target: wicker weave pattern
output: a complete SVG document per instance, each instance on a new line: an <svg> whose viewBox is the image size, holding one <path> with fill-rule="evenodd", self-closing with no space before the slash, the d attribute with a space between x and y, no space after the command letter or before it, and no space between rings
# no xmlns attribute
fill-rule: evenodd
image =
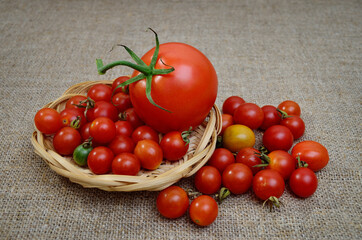
<svg viewBox="0 0 362 240"><path fill-rule="evenodd" d="M182 178L191 176L204 165L211 156L215 148L217 139L217 135L221 130L221 113L215 104L209 115L201 125L193 131L190 137L190 144L188 153L181 159L175 162L163 161L158 169L151 171L141 170L137 176L113 175L115 174L97 175L93 174L88 168L82 168L75 164L71 157L64 157L55 152L52 143L52 137L43 134L37 130L34 132L31 139L36 153L48 164L50 168L60 175L69 178L70 181L77 183L87 188L98 188L107 191L159 191L173 184ZM95 81L80 83L69 88L61 97L43 107L55 108L59 112L64 109L66 101L73 96L81 94L85 95L89 88L95 84L102 83L111 85L113 81Z"/></svg>

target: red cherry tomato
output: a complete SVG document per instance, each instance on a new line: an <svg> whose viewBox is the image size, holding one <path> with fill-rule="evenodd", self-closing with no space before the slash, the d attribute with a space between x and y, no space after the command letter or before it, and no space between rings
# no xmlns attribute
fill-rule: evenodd
<svg viewBox="0 0 362 240"><path fill-rule="evenodd" d="M177 186L171 186L159 192L156 203L157 207L157 208L161 215L167 218L173 219L176 218L183 216L186 212L188 208L189 204L189 199L187 193L181 188Z"/></svg>
<svg viewBox="0 0 362 240"><path fill-rule="evenodd" d="M114 123L111 119L104 117L99 117L94 120L91 125L89 131L92 138L93 136L94 141L99 143L102 144L106 144L110 142L115 138L116 134L116 128Z"/></svg>
<svg viewBox="0 0 362 240"><path fill-rule="evenodd" d="M233 163L235 163L235 158L231 151L225 148L216 148L214 152L210 159L208 160L208 164L213 167L217 168L220 173L221 174L227 166Z"/></svg>
<svg viewBox="0 0 362 240"><path fill-rule="evenodd" d="M144 126L140 126L135 129L132 134L132 139L136 145L138 141L139 141L147 139L155 141L157 143L159 143L159 136L157 132L153 129L150 127L146 125L142 125Z"/></svg>
<svg viewBox="0 0 362 240"><path fill-rule="evenodd" d="M150 170L154 170L158 168L162 161L163 157L162 149L161 148L158 143L154 142L156 141L145 139L147 140L142 140L138 142L134 150L134 153L139 160L140 160L142 168L144 168Z"/></svg>
<svg viewBox="0 0 362 240"><path fill-rule="evenodd" d="M61 129L55 134L55 135L53 139L53 145L56 152L62 155L71 155L77 146L78 146L82 143L81 141L81 137L78 131L73 128L69 127L65 127Z"/></svg>
<svg viewBox="0 0 362 240"><path fill-rule="evenodd" d="M263 168L259 167L253 167L256 165L262 164L262 162L260 158L259 157L258 152L260 155L260 151L259 151L256 149L251 147L247 147L240 150L236 156L236 162L245 164L246 165L250 168L253 174L254 175Z"/></svg>
<svg viewBox="0 0 362 240"><path fill-rule="evenodd" d="M171 112L171 113L152 105L146 96L146 78L130 85L129 89L133 106L136 112L145 123L157 131L163 133L174 131L183 131L188 130L191 126L194 128L202 123L209 113L214 104L217 94L218 84L216 72L213 66L206 56L195 48L186 44L173 42L159 45L159 52L155 68L162 69L174 67L174 71L168 74L153 76L152 83L152 90L151 95L155 103ZM154 47L141 58L147 65L150 65L155 49ZM141 73L137 71L133 72L132 78Z"/></svg>
<svg viewBox="0 0 362 240"><path fill-rule="evenodd" d="M327 149L321 144L317 142L313 141L302 141L294 146L292 150L292 155L295 159L299 156L301 161L305 162L308 164L308 168L315 172L320 170L322 169L328 164L329 160L329 155Z"/></svg>
<svg viewBox="0 0 362 240"><path fill-rule="evenodd" d="M244 99L238 96L230 96L232 97L228 97L224 102L222 108L222 110L224 114L228 114L233 115L235 111L241 104L245 103Z"/></svg>
<svg viewBox="0 0 362 240"><path fill-rule="evenodd" d="M123 135L117 135L109 144L108 146L112 151L115 154L113 155L117 155L123 153L133 153L135 147L135 143L133 142L131 138Z"/></svg>
<svg viewBox="0 0 362 240"><path fill-rule="evenodd" d="M296 102L289 100L288 100L279 104L277 108L285 112L289 115L295 116L299 116L301 115L301 111L300 107Z"/></svg>
<svg viewBox="0 0 362 240"><path fill-rule="evenodd" d="M117 108L118 112L123 112L129 108L133 107L132 106L131 102L130 97L129 95L123 92L120 92L113 95L112 100L113 105Z"/></svg>
<svg viewBox="0 0 362 240"><path fill-rule="evenodd" d="M233 163L225 168L222 175L222 181L224 186L229 189L232 193L236 194L240 194L244 193L249 190L251 186L253 177L253 174L250 168L244 164L240 163Z"/></svg>
<svg viewBox="0 0 362 240"><path fill-rule="evenodd" d="M90 108L86 113L87 120L90 122L99 117L105 117L109 118L114 122L118 120L118 112L116 107L114 106L109 102L101 101L99 101L95 103L94 108Z"/></svg>
<svg viewBox="0 0 362 240"><path fill-rule="evenodd" d="M233 116L234 118L234 123L244 125L252 129L256 129L260 127L263 122L264 116L263 110L260 107L253 103L244 103L239 106L235 111Z"/></svg>
<svg viewBox="0 0 362 240"><path fill-rule="evenodd" d="M229 114L222 114L222 129L220 133L218 134L221 135L222 135L227 127L228 127L234 124L233 116Z"/></svg>
<svg viewBox="0 0 362 240"><path fill-rule="evenodd" d="M134 154L130 153L122 153L118 155L113 159L111 167L114 174L125 175L133 175L133 176L137 175L140 170L141 167L140 162Z"/></svg>
<svg viewBox="0 0 362 240"><path fill-rule="evenodd" d="M294 158L288 152L281 150L276 150L268 154L267 158L269 162L267 169L271 169L275 170L280 173L284 180L287 180L295 169L296 165Z"/></svg>
<svg viewBox="0 0 362 240"><path fill-rule="evenodd" d="M314 172L308 168L302 167L297 169L292 173L292 174L289 180L289 185L291 189L297 196L305 198L309 197L309 196L313 195L317 188L318 184L318 180Z"/></svg>
<svg viewBox="0 0 362 240"><path fill-rule="evenodd" d="M110 102L112 98L112 88L109 86L105 84L94 84L88 91L87 96L96 102L99 101L103 101Z"/></svg>
<svg viewBox="0 0 362 240"><path fill-rule="evenodd" d="M274 196L274 197L278 198L283 194L285 187L285 183L283 178L277 171L270 169L266 169L258 172L254 177L252 187L253 185L253 190L256 195L256 196L262 200L266 200L270 197Z"/></svg>
<svg viewBox="0 0 362 240"><path fill-rule="evenodd" d="M221 175L217 168L216 168L212 166L202 166L204 167L200 168L196 174L195 179L195 185L198 190L202 193L207 194L213 194L219 191L221 184Z"/></svg>
<svg viewBox="0 0 362 240"><path fill-rule="evenodd" d="M134 108L128 108L123 114L123 115L122 119L129 122L132 126L135 129L140 126L144 125L144 123L138 116L134 110Z"/></svg>
<svg viewBox="0 0 362 240"><path fill-rule="evenodd" d="M81 102L86 100L88 98L85 96L81 95L77 95L72 97L66 102L66 104L65 108L73 108L81 110L83 113L85 110L87 105L86 102L80 103ZM79 106L84 106L82 107L77 107Z"/></svg>
<svg viewBox="0 0 362 240"><path fill-rule="evenodd" d="M41 132L45 134L53 134L55 133L63 127L60 115L56 110L49 108L43 108L37 112L34 118L34 122L36 126L37 129Z"/></svg>
<svg viewBox="0 0 362 240"><path fill-rule="evenodd" d="M305 124L303 120L298 116L290 116L288 117L283 119L280 124L287 127L292 132L294 139L298 139L299 138L304 134L305 128Z"/></svg>
<svg viewBox="0 0 362 240"><path fill-rule="evenodd" d="M218 215L218 206L215 200L211 197L207 195L202 195L193 200L191 203L189 211L190 217L193 222L200 226L207 226L214 222Z"/></svg>
<svg viewBox="0 0 362 240"><path fill-rule="evenodd" d="M76 129L80 128L79 129L87 123L86 117L84 115L84 111L74 108L65 108L60 114L63 126L64 127L70 126Z"/></svg>
<svg viewBox="0 0 362 240"><path fill-rule="evenodd" d="M133 132L133 128L131 124L129 122L125 121L117 121L116 123L115 121L116 131L116 135L122 135L126 136L131 137L131 136Z"/></svg>
<svg viewBox="0 0 362 240"><path fill-rule="evenodd" d="M263 122L260 127L260 129L265 130L274 125L276 125L280 124L281 120L281 117L277 111L276 107L270 105L266 105L261 108L264 114L264 117Z"/></svg>
<svg viewBox="0 0 362 240"><path fill-rule="evenodd" d="M183 157L187 152L189 148L189 144L184 140L181 132L176 131L172 131L164 135L160 142L160 145L162 149L164 158L167 160L171 161L175 161Z"/></svg>
<svg viewBox="0 0 362 240"><path fill-rule="evenodd" d="M111 171L111 167L114 156L113 152L108 148L103 146L101 146L94 148L89 154L87 160L89 169L95 174L105 174L110 172Z"/></svg>
<svg viewBox="0 0 362 240"><path fill-rule="evenodd" d="M278 150L282 150L287 151L292 147L294 138L293 139L293 135L290 130L286 127L281 125L274 125L269 128L264 132L263 139L263 145L270 151Z"/></svg>
<svg viewBox="0 0 362 240"><path fill-rule="evenodd" d="M129 93L128 92L128 86L124 86L124 87L117 88L117 86L124 82L128 80L130 78L127 76L122 76L120 77L119 77L113 81L112 86L112 90L113 94L115 94L119 92Z"/></svg>
<svg viewBox="0 0 362 240"><path fill-rule="evenodd" d="M80 132L82 139L83 142L91 137L89 131L91 123L92 122L90 122L86 123L83 127L81 127L79 132Z"/></svg>

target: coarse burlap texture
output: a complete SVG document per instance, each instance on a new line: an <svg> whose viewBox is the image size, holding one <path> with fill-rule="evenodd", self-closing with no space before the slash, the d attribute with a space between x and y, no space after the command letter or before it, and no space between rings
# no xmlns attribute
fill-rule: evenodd
<svg viewBox="0 0 362 240"><path fill-rule="evenodd" d="M135 0L113 1L60 1L44 0L30 1L6 0L0 2L0 128L0 239L248 239L361 239L361 131L362 1L290 1L286 0L266 1L165 1L143 1ZM295 197L288 187L281 199L285 206L270 213L250 191L243 195L231 196L219 206L219 216L212 225L202 228L192 223L187 214L176 220L162 218L155 207L157 192L107 192L96 189L86 189L53 172L33 150L30 140L33 129L33 116L42 106L57 98L72 85L83 81L112 79L120 75L127 75L132 72L124 67L119 67L102 76L97 75L95 58L103 58L105 63L120 59L132 60L122 48L111 49L114 44L125 44L141 55L154 46L154 35L145 29L151 27L158 32L161 43L175 41L188 43L202 51L214 65L219 78L218 107L228 96L238 95L261 106L269 104L275 106L288 98L299 103L306 126L305 136L296 141L315 140L326 146L330 154L330 161L326 168L317 173L319 187L312 197L305 199ZM186 189L195 189L192 178L180 180L178 185ZM260 146L261 132L255 131L258 137L256 147Z"/></svg>

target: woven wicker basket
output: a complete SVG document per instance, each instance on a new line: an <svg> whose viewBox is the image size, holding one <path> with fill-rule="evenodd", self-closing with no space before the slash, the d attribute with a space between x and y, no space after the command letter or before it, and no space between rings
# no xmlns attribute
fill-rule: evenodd
<svg viewBox="0 0 362 240"><path fill-rule="evenodd" d="M115 175L116 174L95 175L87 168L80 167L76 165L71 157L64 157L55 152L52 143L52 137L43 134L37 130L33 133L31 141L37 154L58 174L68 178L71 181L79 184L86 188L98 188L107 191L141 191L145 190L150 191L159 191L177 182L182 178L191 176L199 170L207 161L211 156L215 148L218 134L221 130L221 113L215 104L209 115L201 125L193 131L190 137L190 144L188 152L183 158L175 162L163 161L158 169L151 171L141 170L137 176ZM95 81L91 82L85 82L75 85L70 88L59 98L43 107L55 108L58 112L63 110L68 99L79 94L85 95L89 88L95 84L102 83L111 85L113 81Z"/></svg>

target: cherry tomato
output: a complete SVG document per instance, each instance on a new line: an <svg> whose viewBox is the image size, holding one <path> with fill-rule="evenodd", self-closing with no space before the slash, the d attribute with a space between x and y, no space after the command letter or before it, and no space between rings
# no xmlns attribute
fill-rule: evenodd
<svg viewBox="0 0 362 240"><path fill-rule="evenodd" d="M262 123L260 127L260 129L265 130L274 125L276 125L280 124L281 120L281 118L278 112L277 111L276 107L270 105L266 105L261 108L264 114L264 118Z"/></svg>
<svg viewBox="0 0 362 240"><path fill-rule="evenodd" d="M81 110L83 113L85 110L87 105L86 102L84 102L87 98L86 96L81 95L77 95L72 97L66 102L66 104L65 108L73 108ZM77 107L79 106L84 106L82 107ZM81 102L83 102L83 103L79 103Z"/></svg>
<svg viewBox="0 0 362 240"><path fill-rule="evenodd" d="M87 164L87 159L89 154L93 149L92 144L88 142L84 142L75 149L73 153L73 160L80 166L86 166Z"/></svg>
<svg viewBox="0 0 362 240"><path fill-rule="evenodd" d="M141 162L141 167L150 170L154 170L158 168L162 161L163 157L162 149L161 148L158 143L154 142L156 141L145 139L147 140L142 140L138 142L134 150L134 153L136 156Z"/></svg>
<svg viewBox="0 0 362 240"><path fill-rule="evenodd" d="M108 148L103 146L101 146L94 148L89 154L87 160L89 169L95 174L105 174L110 172L112 163L114 156L113 152Z"/></svg>
<svg viewBox="0 0 362 240"><path fill-rule="evenodd" d="M73 154L74 150L78 146L82 143L81 138L81 137L78 131L71 127L65 127L61 129L55 134L55 135L53 139L53 145L56 152L62 155L69 155Z"/></svg>
<svg viewBox="0 0 362 240"><path fill-rule="evenodd" d="M225 148L216 148L214 152L210 159L208 160L208 164L211 166L216 167L219 171L221 175L222 173L227 166L233 163L235 163L235 158L231 151Z"/></svg>
<svg viewBox="0 0 362 240"><path fill-rule="evenodd" d="M300 107L296 102L289 100L288 100L279 104L277 108L285 112L289 115L295 116L299 116L301 115L301 111Z"/></svg>
<svg viewBox="0 0 362 240"><path fill-rule="evenodd" d="M76 129L80 128L86 124L87 122L86 118L84 115L84 111L74 108L65 108L60 114L63 126L64 127L70 126Z"/></svg>
<svg viewBox="0 0 362 240"><path fill-rule="evenodd" d="M222 114L222 129L220 133L218 134L222 136L222 135L227 127L228 127L234 124L233 116L229 114Z"/></svg>
<svg viewBox="0 0 362 240"><path fill-rule="evenodd" d="M263 145L270 151L278 150L282 150L287 151L292 147L294 138L293 139L293 135L290 130L286 127L281 125L274 125L269 128L264 132L263 139Z"/></svg>
<svg viewBox="0 0 362 240"><path fill-rule="evenodd" d="M123 135L118 135L109 143L108 147L111 149L114 154L114 155L118 155L118 154L127 152L128 153L133 153L135 147L135 143L133 142L131 138Z"/></svg>
<svg viewBox="0 0 362 240"><path fill-rule="evenodd" d="M184 140L183 133L182 133L178 131L173 131L164 135L160 142L160 145L162 149L164 158L167 160L171 161L175 161L183 157L187 152L189 148L188 142Z"/></svg>
<svg viewBox="0 0 362 240"><path fill-rule="evenodd" d="M187 193L181 188L177 186L171 186L159 192L156 203L157 207L157 208L161 215L167 218L173 219L176 218L183 216L186 212L188 208L189 204L189 199Z"/></svg>
<svg viewBox="0 0 362 240"><path fill-rule="evenodd" d="M223 147L231 151L232 152L237 152L241 149L247 147L253 147L255 143L255 136L253 131L248 127L243 125L238 124L234 124L236 125L229 126L225 131L223 135Z"/></svg>
<svg viewBox="0 0 362 240"><path fill-rule="evenodd" d="M225 168L222 175L222 181L224 186L229 189L232 193L236 194L240 194L244 193L249 190L251 186L253 177L253 174L251 170L247 165L240 163L233 163Z"/></svg>
<svg viewBox="0 0 362 240"><path fill-rule="evenodd" d="M120 77L119 77L113 81L112 86L112 90L113 94L115 94L119 92L129 93L128 92L128 86L124 86L124 87L117 88L117 86L124 82L128 80L130 78L127 76L122 76Z"/></svg>
<svg viewBox="0 0 362 240"><path fill-rule="evenodd" d="M267 156L265 155L261 156L265 159L269 159L267 161L269 162L267 168L267 169L271 169L275 170L280 173L284 180L287 180L295 169L296 165L294 158L288 152L281 150L275 150L268 154Z"/></svg>
<svg viewBox="0 0 362 240"><path fill-rule="evenodd" d="M238 96L230 96L232 97L228 97L224 102L222 108L222 110L224 114L228 114L233 115L235 111L241 104L245 103L244 99Z"/></svg>
<svg viewBox="0 0 362 240"><path fill-rule="evenodd" d="M132 137L133 142L137 144L137 142L143 140L147 139L155 141L157 143L159 143L159 136L157 132L153 129L150 127L146 125L145 125L137 127L133 132L131 137Z"/></svg>
<svg viewBox="0 0 362 240"><path fill-rule="evenodd" d="M83 142L84 141L90 138L91 137L89 131L89 127L90 129L91 122L86 123L84 126L81 127L79 132L80 132Z"/></svg>
<svg viewBox="0 0 362 240"><path fill-rule="evenodd" d="M129 108L123 113L122 120L128 121L132 126L135 129L140 126L144 125L144 123L138 116L134 110L134 108Z"/></svg>
<svg viewBox="0 0 362 240"><path fill-rule="evenodd" d="M133 176L137 175L140 170L141 167L140 162L134 154L130 153L123 153L119 154L113 159L111 167L114 174L125 175L133 175Z"/></svg>
<svg viewBox="0 0 362 240"><path fill-rule="evenodd" d="M129 108L133 107L132 106L131 102L130 97L129 95L123 92L120 92L113 95L112 100L113 105L117 108L118 112L123 112Z"/></svg>
<svg viewBox="0 0 362 240"><path fill-rule="evenodd" d="M202 195L193 200L191 203L189 211L190 217L193 222L200 226L207 226L214 222L218 215L218 206L215 200L211 197L207 195Z"/></svg>
<svg viewBox="0 0 362 240"><path fill-rule="evenodd" d="M301 161L305 162L308 164L308 168L315 172L320 170L322 169L328 164L329 160L329 155L327 149L321 144L317 142L313 141L303 141L299 143L298 143L293 147L292 151L292 155L296 160L297 156L299 156Z"/></svg>
<svg viewBox="0 0 362 240"><path fill-rule="evenodd" d="M34 118L34 121L37 129L41 132L45 134L53 134L55 133L63 127L60 115L56 110L49 108L43 108L37 112Z"/></svg>
<svg viewBox="0 0 362 240"><path fill-rule="evenodd" d="M256 129L260 127L263 122L264 117L264 113L262 109L257 105L253 103L244 103L239 106L235 111L233 116L235 124L239 124L244 125L252 129Z"/></svg>
<svg viewBox="0 0 362 240"><path fill-rule="evenodd" d="M101 144L106 144L110 142L115 138L116 134L116 128L114 123L111 119L104 117L100 117L95 119L92 123L90 127L89 132L91 136L94 140L95 141Z"/></svg>
<svg viewBox="0 0 362 240"><path fill-rule="evenodd" d="M117 121L116 123L115 121L116 131L116 135L122 135L126 136L131 137L133 131L133 127L132 126L129 122L125 121Z"/></svg>
<svg viewBox="0 0 362 240"><path fill-rule="evenodd" d="M260 158L259 157L260 151L259 151L256 149L251 147L247 147L240 150L236 156L236 162L238 163L242 163L248 166L251 170L254 176L258 171L259 171L263 168L260 167L253 167L256 165L262 164L262 162Z"/></svg>
<svg viewBox="0 0 362 240"><path fill-rule="evenodd" d="M99 117L105 117L109 118L114 122L118 120L118 111L116 107L109 102L101 101L97 101L99 102L95 102L94 107L87 110L86 115L88 121L90 122Z"/></svg>
<svg viewBox="0 0 362 240"><path fill-rule="evenodd" d="M216 168L212 166L202 166L204 167L200 168L196 174L195 179L195 185L198 190L202 193L207 194L213 194L219 191L221 184L221 175L217 168Z"/></svg>
<svg viewBox="0 0 362 240"><path fill-rule="evenodd" d="M318 184L318 180L314 172L308 168L302 167L297 169L292 173L292 174L289 180L289 185L291 189L297 196L305 198L309 197L309 196L313 195L317 188Z"/></svg>
<svg viewBox="0 0 362 240"><path fill-rule="evenodd" d="M266 169L258 172L254 177L252 187L253 185L253 190L256 195L256 196L262 200L266 200L270 197L274 196L274 197L278 198L283 194L285 187L285 183L283 178L277 171L270 169Z"/></svg>
<svg viewBox="0 0 362 240"><path fill-rule="evenodd" d="M141 80L129 86L130 94L133 106L137 114L144 122L158 132L165 133L173 131L183 131L188 130L191 126L194 128L202 123L209 113L214 104L217 95L218 83L216 72L213 66L206 56L195 48L186 44L173 42L159 45L159 52L155 68L158 69L169 69L171 65L175 70L169 74L159 75L154 75L152 81L152 90L151 95L155 103L171 112L168 112L157 107L150 103L146 95L146 79ZM141 58L147 65L150 65L155 49L154 47ZM133 72L132 78L141 73L137 71Z"/></svg>
<svg viewBox="0 0 362 240"><path fill-rule="evenodd" d="M299 138L304 134L305 128L305 124L303 120L298 116L290 116L288 117L283 119L280 124L287 127L292 132L294 140Z"/></svg>
<svg viewBox="0 0 362 240"><path fill-rule="evenodd" d="M99 101L103 101L110 102L112 98L112 88L109 86L105 84L94 84L88 91L87 96L96 102Z"/></svg>

